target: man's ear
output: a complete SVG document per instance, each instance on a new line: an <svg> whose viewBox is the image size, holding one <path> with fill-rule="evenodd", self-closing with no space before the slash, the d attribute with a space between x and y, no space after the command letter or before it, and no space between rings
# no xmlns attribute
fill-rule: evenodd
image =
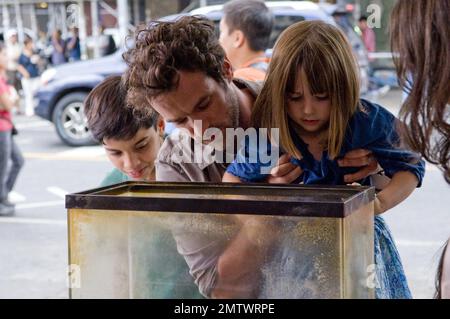
<svg viewBox="0 0 450 319"><path fill-rule="evenodd" d="M223 75L225 79L231 81L233 78L233 69L231 63L227 57L225 57L222 68Z"/></svg>

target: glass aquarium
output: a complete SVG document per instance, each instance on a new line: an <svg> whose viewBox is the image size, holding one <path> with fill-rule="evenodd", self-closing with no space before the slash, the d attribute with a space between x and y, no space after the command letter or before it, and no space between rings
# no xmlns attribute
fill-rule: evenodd
<svg viewBox="0 0 450 319"><path fill-rule="evenodd" d="M68 195L65 200L68 211L69 238L70 298L205 298L226 296L240 298L374 298L374 290L370 280L373 276L374 262L373 208L374 188L342 186L328 187L297 185L126 182L121 184ZM231 261L237 273L246 266L252 269L248 278L244 272L239 282L249 281L248 285L230 285L222 263L225 257L238 241L253 248L248 256Z"/></svg>

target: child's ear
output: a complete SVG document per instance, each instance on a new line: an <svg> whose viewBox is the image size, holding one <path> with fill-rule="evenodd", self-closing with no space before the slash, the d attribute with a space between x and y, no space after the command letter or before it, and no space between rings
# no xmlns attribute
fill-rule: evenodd
<svg viewBox="0 0 450 319"><path fill-rule="evenodd" d="M160 136L164 136L165 130L165 123L162 117L159 117L157 125L157 131Z"/></svg>
<svg viewBox="0 0 450 319"><path fill-rule="evenodd" d="M225 57L222 68L223 75L225 79L231 81L233 78L233 69L231 63L227 57Z"/></svg>
<svg viewBox="0 0 450 319"><path fill-rule="evenodd" d="M235 30L234 33L234 39L233 44L234 48L238 48L242 47L245 41L245 36L243 32L239 30Z"/></svg>

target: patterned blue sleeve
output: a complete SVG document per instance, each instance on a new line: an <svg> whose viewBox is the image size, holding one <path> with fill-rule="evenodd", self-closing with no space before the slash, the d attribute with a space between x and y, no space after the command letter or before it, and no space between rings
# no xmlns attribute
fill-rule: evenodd
<svg viewBox="0 0 450 319"><path fill-rule="evenodd" d="M360 137L367 139L361 143L357 143L363 148L371 150L387 176L391 178L396 173L402 171L408 171L414 174L417 178L419 183L417 187L420 187L425 173L425 163L418 154L401 147L400 137L398 133L399 120L387 110L378 105L362 100L366 112L360 115L365 117L358 129Z"/></svg>
<svg viewBox="0 0 450 319"><path fill-rule="evenodd" d="M235 160L228 166L226 172L240 178L244 182L261 182L265 180L269 174L270 170L275 166L279 156L279 150L271 145L269 141L264 145L260 145L258 138L257 141L245 139L245 141L242 141L241 146L238 151Z"/></svg>

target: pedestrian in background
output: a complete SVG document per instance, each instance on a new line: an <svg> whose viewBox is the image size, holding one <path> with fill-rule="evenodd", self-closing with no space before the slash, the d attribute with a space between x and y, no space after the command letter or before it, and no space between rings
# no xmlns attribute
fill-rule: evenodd
<svg viewBox="0 0 450 319"><path fill-rule="evenodd" d="M233 0L224 5L224 15L220 22L220 36L219 41L232 65L234 77L252 81L263 81L268 68L269 60L265 52L269 45L273 22L273 16L271 12L263 2L258 0Z"/></svg>
<svg viewBox="0 0 450 319"><path fill-rule="evenodd" d="M18 105L18 95L14 94L15 90L7 84L6 75L8 60L5 46L0 42L0 216L12 215L15 210L15 206L8 201L8 195L11 191L17 179L19 173L24 163L23 157L13 137L15 130L12 121L11 110ZM8 165L10 160L13 162L10 170L8 170Z"/></svg>
<svg viewBox="0 0 450 319"><path fill-rule="evenodd" d="M54 66L66 63L66 47L65 42L62 38L62 35L61 30L55 30L52 36L52 45L54 49L53 48L52 57L52 63Z"/></svg>
<svg viewBox="0 0 450 319"><path fill-rule="evenodd" d="M24 42L24 46L23 51L19 58L18 70L21 76L22 86L25 98L25 115L30 116L34 115L34 106L33 99L34 93L37 89L39 84L39 69L38 65L40 57L34 52L34 44L32 38L26 38Z"/></svg>
<svg viewBox="0 0 450 319"><path fill-rule="evenodd" d="M376 37L375 33L372 28L368 25L366 16L361 16L358 24L361 31L361 37L366 48L369 53L375 52L376 50Z"/></svg>
<svg viewBox="0 0 450 319"><path fill-rule="evenodd" d="M7 73L8 81L17 91L20 89L20 82L17 71L18 65L18 61L21 53L21 49L18 40L17 32L14 29L10 34L8 38L7 48L8 64L8 69Z"/></svg>
<svg viewBox="0 0 450 319"><path fill-rule="evenodd" d="M77 61L81 60L81 52L79 35L78 28L74 27L71 30L71 37L67 40L67 44L66 45L67 49L68 61L71 62Z"/></svg>

